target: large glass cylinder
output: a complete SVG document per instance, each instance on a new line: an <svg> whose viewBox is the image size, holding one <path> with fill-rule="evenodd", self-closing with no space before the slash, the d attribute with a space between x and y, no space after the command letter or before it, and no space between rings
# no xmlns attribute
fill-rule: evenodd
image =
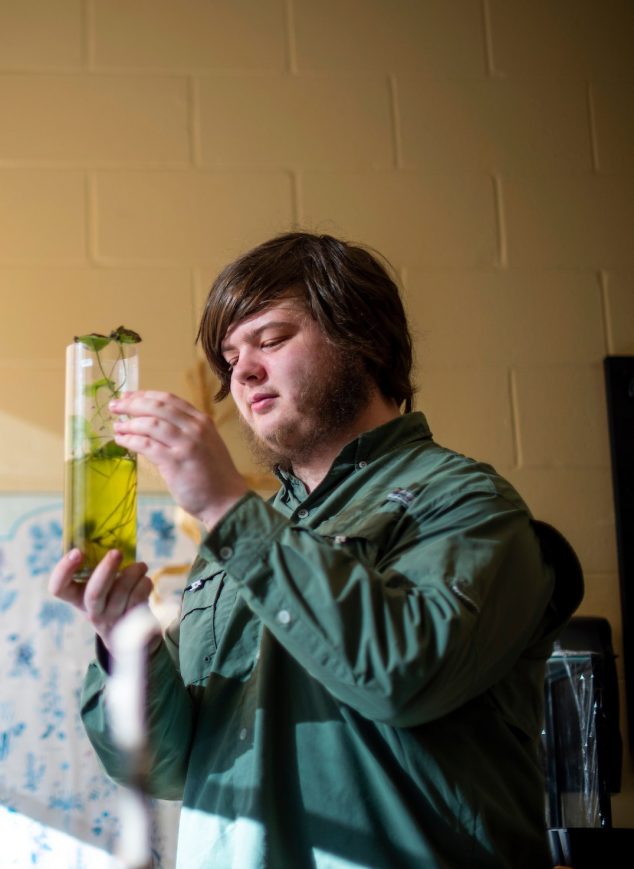
<svg viewBox="0 0 634 869"><path fill-rule="evenodd" d="M121 328L107 337L94 334L77 338L66 350L65 492L64 515L64 552L76 546L84 555L83 565L74 577L79 581L86 581L98 563L110 549L117 549L123 554L122 567L136 560L137 469L136 456L114 442L113 419L108 403L123 392L138 389L138 335Z"/></svg>

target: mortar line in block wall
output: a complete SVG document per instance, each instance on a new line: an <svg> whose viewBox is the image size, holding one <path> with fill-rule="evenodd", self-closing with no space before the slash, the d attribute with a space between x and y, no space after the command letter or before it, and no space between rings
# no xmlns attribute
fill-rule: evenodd
<svg viewBox="0 0 634 869"><path fill-rule="evenodd" d="M520 430L520 421L519 402L517 389L516 372L512 367L509 371L509 396L511 412L511 432L515 456L516 469L522 467L523 463L523 457Z"/></svg>
<svg viewBox="0 0 634 869"><path fill-rule="evenodd" d="M401 122L399 108L397 80L395 74L388 74L388 83L390 103L390 108L392 128L392 139L395 168L399 169L403 168L403 163L401 133Z"/></svg>
<svg viewBox="0 0 634 869"><path fill-rule="evenodd" d="M492 178L495 204L496 226L499 256L498 266L505 269L508 265L508 255L506 230L502 180L499 176L493 174Z"/></svg>
<svg viewBox="0 0 634 869"><path fill-rule="evenodd" d="M287 54L288 72L293 75L298 74L297 41L296 43L295 22L293 0L286 0L285 5L285 17L287 41Z"/></svg>

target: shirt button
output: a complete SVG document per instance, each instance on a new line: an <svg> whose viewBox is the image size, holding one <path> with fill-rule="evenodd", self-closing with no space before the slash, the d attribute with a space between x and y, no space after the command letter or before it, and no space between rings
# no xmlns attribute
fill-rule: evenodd
<svg viewBox="0 0 634 869"><path fill-rule="evenodd" d="M303 519L307 517L309 515L309 511L305 508L301 508L298 512L297 514L299 518Z"/></svg>
<svg viewBox="0 0 634 869"><path fill-rule="evenodd" d="M247 735L247 730L246 728L242 728L239 733L239 738L242 742L246 739Z"/></svg>
<svg viewBox="0 0 634 869"><path fill-rule="evenodd" d="M367 461L363 460L362 460L358 462L357 467L358 469L362 469L366 467L367 467Z"/></svg>
<svg viewBox="0 0 634 869"><path fill-rule="evenodd" d="M278 622L283 625L288 625L291 620L291 615L287 610L283 609L278 612L276 616Z"/></svg>
<svg viewBox="0 0 634 869"><path fill-rule="evenodd" d="M222 546L219 551L219 555L222 560L226 560L230 558L233 554L233 549L228 546Z"/></svg>

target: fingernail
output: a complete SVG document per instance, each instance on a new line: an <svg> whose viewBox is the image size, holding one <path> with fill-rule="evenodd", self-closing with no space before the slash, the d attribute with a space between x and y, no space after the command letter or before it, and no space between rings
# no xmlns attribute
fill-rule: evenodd
<svg viewBox="0 0 634 869"><path fill-rule="evenodd" d="M67 554L67 558L70 562L75 563L80 561L82 557L81 551L77 548L72 548Z"/></svg>
<svg viewBox="0 0 634 869"><path fill-rule="evenodd" d="M117 409L119 405L119 401L116 399L114 399L109 402L109 409L113 410Z"/></svg>

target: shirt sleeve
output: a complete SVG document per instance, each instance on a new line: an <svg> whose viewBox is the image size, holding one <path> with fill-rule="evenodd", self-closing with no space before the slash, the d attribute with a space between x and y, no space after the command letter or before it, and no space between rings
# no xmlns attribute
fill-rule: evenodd
<svg viewBox="0 0 634 869"><path fill-rule="evenodd" d="M148 793L154 797L177 800L182 798L188 753L193 727L193 711L190 697L182 682L166 646L163 642L150 658L148 669L148 703L146 711L146 722L148 737L148 767L151 771L147 783ZM126 761L112 740L105 700L105 690L108 674L98 659L90 664L84 682L81 700L81 717L89 738L109 776L118 783L127 784Z"/></svg>
<svg viewBox="0 0 634 869"><path fill-rule="evenodd" d="M540 632L540 624L552 592L552 576L544 565L527 509L487 486L469 491L415 499L397 522L383 551L373 552L372 541L343 535L326 538L316 531L290 521L252 492L247 495L224 517L203 543L202 552L221 563L239 586L247 604L291 655L334 696L371 719L399 726L413 726L443 716L491 686L509 671Z"/></svg>

